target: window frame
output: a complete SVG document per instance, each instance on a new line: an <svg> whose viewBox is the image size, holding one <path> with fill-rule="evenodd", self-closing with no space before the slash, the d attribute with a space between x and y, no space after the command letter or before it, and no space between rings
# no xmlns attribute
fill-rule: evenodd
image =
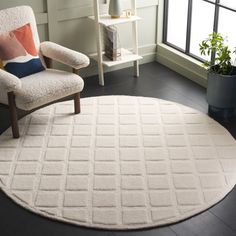
<svg viewBox="0 0 236 236"><path fill-rule="evenodd" d="M193 4L193 0L188 0L188 10L187 17L186 38L186 42L185 49L180 48L177 46L167 41L168 27L168 16L169 0L164 0L164 7L163 28L163 37L162 39L163 43L185 54L201 62L204 62L204 60L196 55L192 54L190 51L191 34L192 24L192 16ZM219 18L219 14L220 8L223 8L232 11L236 13L236 9L233 8L222 4L221 5L220 0L216 0L213 2L209 0L200 0L206 2L215 6L214 21L212 29L212 32L218 32ZM212 60L214 60L215 55L212 55Z"/></svg>

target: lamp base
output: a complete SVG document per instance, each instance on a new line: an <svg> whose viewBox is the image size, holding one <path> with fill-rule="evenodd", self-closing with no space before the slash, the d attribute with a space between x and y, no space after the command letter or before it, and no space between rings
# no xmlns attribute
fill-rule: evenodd
<svg viewBox="0 0 236 236"><path fill-rule="evenodd" d="M119 16L113 16L112 14L111 18L114 19L119 19L121 17Z"/></svg>

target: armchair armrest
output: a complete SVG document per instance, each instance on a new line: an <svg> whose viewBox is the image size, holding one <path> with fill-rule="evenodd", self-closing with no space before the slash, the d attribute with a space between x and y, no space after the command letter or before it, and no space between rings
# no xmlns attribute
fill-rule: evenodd
<svg viewBox="0 0 236 236"><path fill-rule="evenodd" d="M72 50L62 46L55 43L46 41L46 42L41 43L40 48L43 55L47 57L62 63L70 66L75 69L78 69L83 68L88 66L90 62L88 57L85 55L76 51Z"/></svg>
<svg viewBox="0 0 236 236"><path fill-rule="evenodd" d="M3 87L6 91L7 92L13 92L18 90L21 89L21 83L20 79L12 74L9 73L1 69L0 70L0 87Z"/></svg>

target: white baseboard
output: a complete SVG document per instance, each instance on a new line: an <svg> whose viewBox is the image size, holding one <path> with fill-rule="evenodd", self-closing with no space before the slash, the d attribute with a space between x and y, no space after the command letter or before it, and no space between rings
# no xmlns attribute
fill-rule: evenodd
<svg viewBox="0 0 236 236"><path fill-rule="evenodd" d="M199 84L204 87L208 86L207 85L207 74L206 70L202 67L202 63L190 57L185 55L182 53L163 44L159 44L157 48L157 55L156 60L160 63L177 72L182 75Z"/></svg>

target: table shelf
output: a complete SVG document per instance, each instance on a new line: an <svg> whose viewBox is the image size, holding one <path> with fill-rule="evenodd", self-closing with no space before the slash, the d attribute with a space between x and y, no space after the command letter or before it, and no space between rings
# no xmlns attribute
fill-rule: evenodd
<svg viewBox="0 0 236 236"><path fill-rule="evenodd" d="M87 18L94 21L96 33L96 38L97 50L96 54L90 55L91 58L97 61L98 66L99 80L100 85L104 86L104 66L111 67L126 63L133 62L134 64L134 76L139 78L139 62L142 58L138 52L138 21L142 19L137 16L137 4L136 0L130 0L131 4L131 8L130 10L131 16L127 18L124 14L119 18L113 18L109 15L100 15L100 5L99 0L93 0L94 4L94 15ZM104 56L103 49L103 44L104 44L102 35L103 33L103 28L106 27L113 26L121 24L126 24L124 23L128 23L132 24L132 29L131 33L132 33L133 44L132 51L122 48L121 51L121 58L115 61L110 60ZM131 32L126 32L129 33Z"/></svg>
<svg viewBox="0 0 236 236"><path fill-rule="evenodd" d="M121 16L121 17L116 19L112 19L109 15L103 15L101 16L100 17L98 23L102 25L107 27L109 26L123 24L132 22L136 21L141 20L141 18L137 16L133 16L129 17ZM94 20L95 20L95 17L94 16L90 16L89 19Z"/></svg>
<svg viewBox="0 0 236 236"><path fill-rule="evenodd" d="M118 60L114 61L108 59L104 54L104 51L103 53L103 57L102 64L108 67L116 66L122 64L126 63L131 62L137 61L142 59L142 56L140 56L126 49L122 48L121 51L121 56ZM95 60L98 61L98 55L96 54L91 54L90 57Z"/></svg>

